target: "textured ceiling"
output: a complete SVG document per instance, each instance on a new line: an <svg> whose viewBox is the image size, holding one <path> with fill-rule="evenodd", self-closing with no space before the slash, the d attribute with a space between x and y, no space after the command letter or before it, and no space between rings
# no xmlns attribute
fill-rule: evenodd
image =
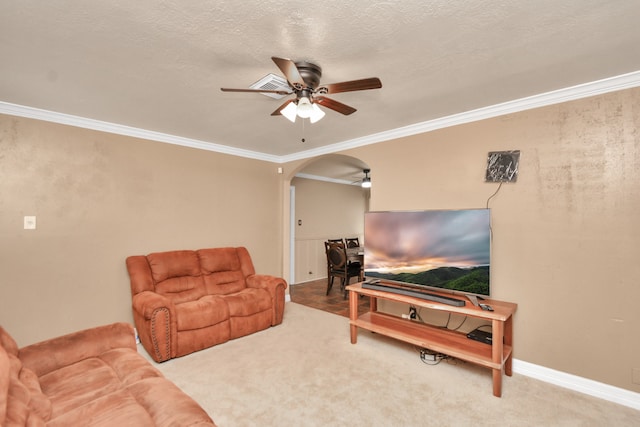
<svg viewBox="0 0 640 427"><path fill-rule="evenodd" d="M640 70L640 25L640 0L371 1L365 0L306 2L290 0L232 1L138 0L134 1L24 0L0 2L0 102L85 118L237 149L279 160L314 152L367 136L468 111ZM324 119L313 125L269 115L283 102L255 93L221 93L220 87L246 88L269 73L280 74L270 56L313 61L323 68L322 84L376 76L382 80L383 89L332 95L334 99L359 109L352 116L343 116L328 109Z"/></svg>

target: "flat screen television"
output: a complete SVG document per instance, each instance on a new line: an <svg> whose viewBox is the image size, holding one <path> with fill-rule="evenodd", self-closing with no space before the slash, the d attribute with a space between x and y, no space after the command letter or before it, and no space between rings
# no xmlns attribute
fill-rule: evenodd
<svg viewBox="0 0 640 427"><path fill-rule="evenodd" d="M444 290L459 294L490 295L490 260L491 244L490 209L466 209L461 210L383 211L366 212L364 219L364 272L367 279L379 279L384 282L415 285L429 289Z"/></svg>

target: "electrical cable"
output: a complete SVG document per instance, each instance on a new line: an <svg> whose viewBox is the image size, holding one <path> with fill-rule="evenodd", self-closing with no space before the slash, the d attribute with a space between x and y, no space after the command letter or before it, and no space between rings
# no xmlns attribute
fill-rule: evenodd
<svg viewBox="0 0 640 427"><path fill-rule="evenodd" d="M487 199L486 206L487 210L489 207L489 203L492 198L497 195L497 194L500 190L503 184L501 181L498 187L494 193Z"/></svg>
<svg viewBox="0 0 640 427"><path fill-rule="evenodd" d="M423 363L433 366L439 364L442 360L446 360L450 358L450 356L439 353L426 349L420 349L420 358Z"/></svg>
<svg viewBox="0 0 640 427"><path fill-rule="evenodd" d="M468 316L464 316L464 318L460 324L457 327L453 328L449 328L449 325L452 318L452 314L450 311L448 314L448 318L446 324L443 326L441 328L449 330L456 331L460 329L464 324L468 318Z"/></svg>
<svg viewBox="0 0 640 427"><path fill-rule="evenodd" d="M464 318L460 324L459 324L456 328L448 329L454 331L458 331L464 324L468 318L468 316L464 316Z"/></svg>

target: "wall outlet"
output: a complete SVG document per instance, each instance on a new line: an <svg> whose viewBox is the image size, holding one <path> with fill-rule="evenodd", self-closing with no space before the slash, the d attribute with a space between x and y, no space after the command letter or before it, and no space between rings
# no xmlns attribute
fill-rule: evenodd
<svg viewBox="0 0 640 427"><path fill-rule="evenodd" d="M32 230L36 229L36 216L24 216L24 224L23 228L26 230Z"/></svg>
<svg viewBox="0 0 640 427"><path fill-rule="evenodd" d="M633 368L632 372L633 372L632 378L632 382L635 384L636 384L640 385L640 368Z"/></svg>

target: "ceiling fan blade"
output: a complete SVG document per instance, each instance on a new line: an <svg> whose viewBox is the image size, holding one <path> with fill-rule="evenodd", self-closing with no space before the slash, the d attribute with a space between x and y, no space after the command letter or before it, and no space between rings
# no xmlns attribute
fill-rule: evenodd
<svg viewBox="0 0 640 427"><path fill-rule="evenodd" d="M226 92L244 92L265 93L273 93L283 95L288 95L294 92L289 92L282 90L273 90L251 89L247 89L225 88L221 88L221 91Z"/></svg>
<svg viewBox="0 0 640 427"><path fill-rule="evenodd" d="M299 90L305 87L306 84L299 72L295 63L289 59L276 57L272 57L272 59L285 76L290 85L295 88Z"/></svg>
<svg viewBox="0 0 640 427"><path fill-rule="evenodd" d="M331 94L344 92L365 90L382 88L382 84L379 78L369 78L338 83L324 85L317 89L316 92L324 94Z"/></svg>
<svg viewBox="0 0 640 427"><path fill-rule="evenodd" d="M345 104L339 102L332 99L321 96L317 96L319 97L314 97L314 102L319 104L325 107L346 115L349 115L358 110Z"/></svg>
<svg viewBox="0 0 640 427"><path fill-rule="evenodd" d="M274 116L281 115L281 111L288 105L292 102L294 102L294 100L292 99L288 99L290 100L285 101L280 107L273 112L272 111L271 116Z"/></svg>

